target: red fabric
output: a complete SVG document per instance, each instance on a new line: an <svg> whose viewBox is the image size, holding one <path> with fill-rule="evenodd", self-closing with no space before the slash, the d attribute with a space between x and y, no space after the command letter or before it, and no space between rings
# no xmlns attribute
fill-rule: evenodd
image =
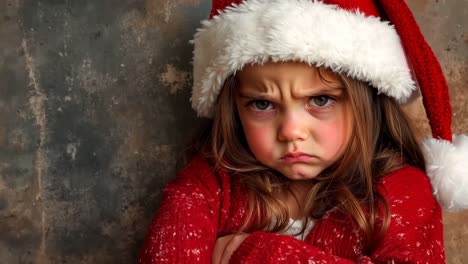
<svg viewBox="0 0 468 264"><path fill-rule="evenodd" d="M211 8L210 18L211 18L216 15L218 15L220 10L224 10L227 7L232 5L233 4L238 4L244 1L242 0L212 0L212 10Z"/></svg>
<svg viewBox="0 0 468 264"><path fill-rule="evenodd" d="M377 189L387 200L391 209L391 223L382 243L370 251L366 248L363 234L349 218L332 211L316 222L313 228L303 242L290 236L263 232L253 232L239 247L233 254L230 263L419 263L445 263L445 256L443 244L442 219L440 207L433 197L429 181L424 173L413 167L404 167L382 178ZM198 156L165 188L161 205L150 227L139 257L139 263L211 263L211 256L217 237L233 233L243 224L247 198L245 191L241 189L237 178L231 177L222 171L215 173L207 161Z"/></svg>
<svg viewBox="0 0 468 264"><path fill-rule="evenodd" d="M440 65L432 50L425 40L409 8L403 0L380 0L382 6L390 20L395 26L401 39L411 63L423 96L423 102L430 124L432 132L434 138L452 141L451 121L452 113L448 88L447 84Z"/></svg>
<svg viewBox="0 0 468 264"><path fill-rule="evenodd" d="M377 9L375 5L372 0L323 0L323 3L336 5L343 9L353 12L357 10L367 16L370 16L379 17L379 14Z"/></svg>

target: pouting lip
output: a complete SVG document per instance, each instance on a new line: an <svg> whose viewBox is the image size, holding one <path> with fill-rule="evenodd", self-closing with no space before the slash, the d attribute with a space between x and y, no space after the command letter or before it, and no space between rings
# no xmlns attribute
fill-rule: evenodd
<svg viewBox="0 0 468 264"><path fill-rule="evenodd" d="M288 152L287 154L280 158L281 160L289 158L294 158L302 156L316 157L317 156L301 152Z"/></svg>

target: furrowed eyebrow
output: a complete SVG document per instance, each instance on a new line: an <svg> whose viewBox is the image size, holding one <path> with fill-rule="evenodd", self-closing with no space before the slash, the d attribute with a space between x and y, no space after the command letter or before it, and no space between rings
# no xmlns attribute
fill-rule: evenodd
<svg viewBox="0 0 468 264"><path fill-rule="evenodd" d="M312 94L328 94L326 93L333 94L340 94L344 92L345 88L343 87L326 87L318 89L311 93Z"/></svg>
<svg viewBox="0 0 468 264"><path fill-rule="evenodd" d="M266 100L271 100L272 98L272 97L265 94L255 93L246 93L238 92L238 96L241 98L251 99Z"/></svg>
<svg viewBox="0 0 468 264"><path fill-rule="evenodd" d="M323 95L340 96L344 94L345 88L341 87L320 87L322 88L314 89L306 89L301 91L294 94L294 96L298 98L305 97L311 97Z"/></svg>
<svg viewBox="0 0 468 264"><path fill-rule="evenodd" d="M311 89L305 89L300 92L295 94L296 97L311 97L320 95L327 94L338 96L340 96L345 90L345 88L340 86L341 87L332 87L327 86L315 89L309 88ZM246 92L238 91L238 96L241 98L245 99L249 99L264 100L271 101L275 100L275 96L271 95L267 93L254 91L248 91Z"/></svg>

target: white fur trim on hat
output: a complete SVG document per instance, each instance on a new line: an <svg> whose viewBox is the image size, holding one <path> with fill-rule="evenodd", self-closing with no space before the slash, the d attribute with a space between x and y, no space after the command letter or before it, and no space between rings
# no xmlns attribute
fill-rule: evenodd
<svg viewBox="0 0 468 264"><path fill-rule="evenodd" d="M213 18L202 22L202 26L194 36L194 85L192 93L192 105L199 116L212 117L213 108L225 79L248 64L260 64L270 61L276 62L285 61L301 61L311 65L327 67L338 73L344 73L353 78L368 82L381 92L395 98L400 102L404 102L415 88L399 37L394 27L376 17L367 17L361 13L344 10L336 6L325 4L319 1L303 0L246 0L242 4L229 7Z"/></svg>
<svg viewBox="0 0 468 264"><path fill-rule="evenodd" d="M451 143L447 141L430 138L423 141L423 150L426 161L426 169L432 185L434 193L440 204L447 209L453 211L464 209L468 209L468 137L464 135L454 135Z"/></svg>

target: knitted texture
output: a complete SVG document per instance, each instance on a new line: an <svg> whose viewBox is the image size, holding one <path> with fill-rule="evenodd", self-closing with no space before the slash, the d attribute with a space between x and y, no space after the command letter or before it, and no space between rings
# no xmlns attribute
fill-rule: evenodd
<svg viewBox="0 0 468 264"><path fill-rule="evenodd" d="M376 188L388 202L391 210L391 222L382 242L371 249L367 248L364 234L349 217L335 211L328 212L322 219L317 220L315 225L303 242L290 236L257 231L252 233L239 247L231 257L230 263L420 263L445 263L440 205L433 198L428 178L419 170L413 167L406 167L385 175ZM215 172L210 164L199 156L194 158L164 190L162 203L150 227L139 257L139 263L211 263L211 255L217 238L237 231L242 225L246 217L247 196L236 177L231 177L221 170Z"/></svg>

